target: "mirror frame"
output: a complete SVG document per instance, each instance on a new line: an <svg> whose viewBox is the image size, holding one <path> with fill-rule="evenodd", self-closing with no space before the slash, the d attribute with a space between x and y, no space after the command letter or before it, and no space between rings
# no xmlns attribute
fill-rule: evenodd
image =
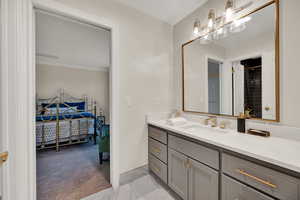
<svg viewBox="0 0 300 200"><path fill-rule="evenodd" d="M279 27L279 0L271 0L271 1L238 18L238 19L243 18L261 10L266 7L275 4L275 58L275 93L276 115L276 119L274 120L259 118L249 118L252 120L257 120L271 122L280 122L280 54ZM182 111L188 113L200 114L204 115L217 116L221 116L233 118L237 118L238 117L233 115L219 114L215 114L204 112L193 111L187 110L185 108L185 83L184 77L185 73L184 58L184 47L196 40L197 40L203 37L204 36L200 36L183 44L181 48L182 64Z"/></svg>

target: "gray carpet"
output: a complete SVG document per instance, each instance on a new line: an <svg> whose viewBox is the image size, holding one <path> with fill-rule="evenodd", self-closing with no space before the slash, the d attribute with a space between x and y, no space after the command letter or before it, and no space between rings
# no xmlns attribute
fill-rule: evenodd
<svg viewBox="0 0 300 200"><path fill-rule="evenodd" d="M109 163L104 161L103 166L99 165L98 154L98 146L91 143L70 146L61 148L61 152L57 152L54 150L50 150L42 151L37 153L37 200L77 200L111 187L109 180Z"/></svg>

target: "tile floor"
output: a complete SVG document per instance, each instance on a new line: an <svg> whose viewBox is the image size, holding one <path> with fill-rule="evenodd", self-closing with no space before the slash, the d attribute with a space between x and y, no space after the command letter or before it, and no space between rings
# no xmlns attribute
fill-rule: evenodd
<svg viewBox="0 0 300 200"><path fill-rule="evenodd" d="M158 180L151 175L148 174L141 177L131 181L128 183L121 185L118 191L113 191L113 189L111 188L95 194L81 200L173 200L178 199L178 198L174 196L171 192L166 189L160 184Z"/></svg>

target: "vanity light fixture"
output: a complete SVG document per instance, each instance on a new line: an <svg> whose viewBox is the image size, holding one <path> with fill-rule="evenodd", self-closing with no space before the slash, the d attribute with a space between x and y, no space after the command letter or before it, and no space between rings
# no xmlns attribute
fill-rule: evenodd
<svg viewBox="0 0 300 200"><path fill-rule="evenodd" d="M208 43L208 41L213 40L217 40L221 38L223 38L227 36L229 32L235 33L243 31L246 27L246 23L252 19L248 16L240 19L234 19L235 17L234 15L245 9L251 5L252 5L253 1L251 1L244 5L238 8L235 8L234 4L234 0L227 0L226 2L225 9L225 13L218 17L217 18L215 9L210 9L208 15L208 22L206 26L202 27L201 26L200 21L198 18L194 23L193 31L195 35L196 36L200 36L203 43Z"/></svg>

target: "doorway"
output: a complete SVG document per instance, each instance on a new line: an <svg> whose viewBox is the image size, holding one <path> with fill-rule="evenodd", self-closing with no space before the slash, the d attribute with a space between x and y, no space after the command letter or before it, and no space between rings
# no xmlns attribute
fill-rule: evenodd
<svg viewBox="0 0 300 200"><path fill-rule="evenodd" d="M36 135L37 167L37 199L80 199L110 187L109 145L110 131L109 118L110 114L109 107L109 82L111 38L110 30L49 12L35 9L36 29Z"/></svg>
<svg viewBox="0 0 300 200"><path fill-rule="evenodd" d="M257 58L253 58L242 60L240 64L244 66L244 109L245 111L249 111L251 113L251 117L258 118L262 118L262 59L263 58L259 57Z"/></svg>
<svg viewBox="0 0 300 200"><path fill-rule="evenodd" d="M222 62L218 61L214 59L209 58L208 61L208 111L209 113L220 114L221 105L220 104L221 92L221 88L220 86L221 82L221 78L220 73L221 75L221 70Z"/></svg>

